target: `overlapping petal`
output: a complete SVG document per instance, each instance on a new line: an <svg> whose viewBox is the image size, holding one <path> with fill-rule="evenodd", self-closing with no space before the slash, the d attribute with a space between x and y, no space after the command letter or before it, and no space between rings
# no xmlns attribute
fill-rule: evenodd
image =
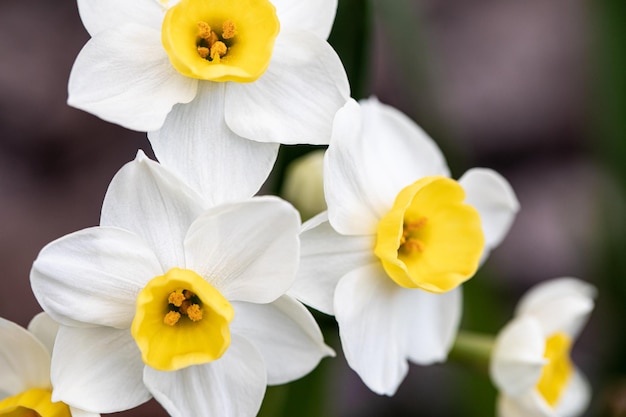
<svg viewBox="0 0 626 417"><path fill-rule="evenodd" d="M354 101L349 102L337 113L333 127L333 137L325 160L325 190L330 222L337 231L343 234L374 234L377 221L388 212L400 190L424 176L433 175L449 175L448 169L442 154L432 140L413 122L405 115L392 107L382 104L375 99L369 99L358 104Z"/></svg>
<svg viewBox="0 0 626 417"><path fill-rule="evenodd" d="M334 356L334 351L324 344L323 336L313 317L303 305L288 296L283 296L270 304L258 304L239 302L234 303L235 313L235 318L231 326L232 332L247 338L263 356L267 369L268 378L267 383L271 385L287 383L308 374L319 362L324 356Z"/></svg>
<svg viewBox="0 0 626 417"><path fill-rule="evenodd" d="M308 143L313 144L329 144L332 121L336 111L345 103L350 94L347 76L339 58L330 45L312 33L283 28L276 42L270 66L262 77L253 83L230 83L226 86L225 99L225 120L230 129L240 136L263 142L278 142L288 144Z"/></svg>
<svg viewBox="0 0 626 417"><path fill-rule="evenodd" d="M299 29L311 31L323 39L327 39L330 33L334 21L337 8L337 0L302 0L295 2L287 0L273 0L272 2L276 8L279 19L282 27Z"/></svg>
<svg viewBox="0 0 626 417"><path fill-rule="evenodd" d="M176 173L213 205L247 198L255 194L267 178L276 160L279 145L275 143L261 143L242 138L231 130L224 121L224 97L226 84L204 82L199 85L197 98L188 104L175 106L168 116L162 128L148 134L153 149L158 160L169 169Z"/></svg>
<svg viewBox="0 0 626 417"><path fill-rule="evenodd" d="M20 326L8 320L0 318L0 369L2 369L2 376L0 380L0 395L4 393L12 396L32 388L41 388L46 389L50 388L50 354L46 347L32 334Z"/></svg>
<svg viewBox="0 0 626 417"><path fill-rule="evenodd" d="M342 236L334 230L328 221L327 211L307 221L303 226L301 234L301 247L300 266L294 283L289 293L304 303L320 311L330 315L334 315L333 298L335 288L341 277L352 270L378 261L373 254L374 236Z"/></svg>
<svg viewBox="0 0 626 417"><path fill-rule="evenodd" d="M59 323L75 326L91 326L96 324L121 328L129 327L135 312L135 301L137 292L152 278L163 273L157 258L138 236L122 229L103 227L96 227L82 230L63 237L49 244L42 249L31 270L31 283L34 294L43 308Z"/></svg>
<svg viewBox="0 0 626 417"><path fill-rule="evenodd" d="M207 203L181 180L159 164L148 159L140 150L135 160L121 168L111 182L103 203L100 226L113 226L131 231L142 238L147 246L154 252L162 266L162 270L166 271L173 267L184 267L185 258L183 244L184 238L191 224L203 211Z"/></svg>
<svg viewBox="0 0 626 417"><path fill-rule="evenodd" d="M149 400L151 396L142 382L144 364L141 360L140 353L133 340L129 329L120 330L106 327L86 328L76 328L61 326L58 334L53 357L51 373L54 388L53 401L62 401L74 407L93 412L117 412L135 407Z"/></svg>
<svg viewBox="0 0 626 417"><path fill-rule="evenodd" d="M186 265L206 279L230 301L244 301L265 303L273 301L286 292L292 284L298 267L300 218L296 210L286 202L276 197L259 197L240 203L225 204L208 210L192 224L185 240Z"/></svg>
<svg viewBox="0 0 626 417"><path fill-rule="evenodd" d="M407 347L406 335L401 332L407 328L403 321L413 317L396 317L396 301L401 288L388 278L379 263L358 268L344 276L337 286L334 298L335 317L339 325L341 342L347 362L351 368L357 372L365 384L373 391L379 394L393 395L408 372L408 364L406 355Z"/></svg>
<svg viewBox="0 0 626 417"><path fill-rule="evenodd" d="M79 54L70 73L68 104L89 112L107 121L115 123L134 130L147 131L160 129L167 115L176 103L187 103L195 97L197 88L197 80L182 76L172 66L161 44L159 28L155 29L134 24L128 24L117 28L100 32L86 44Z"/></svg>
<svg viewBox="0 0 626 417"><path fill-rule="evenodd" d="M159 0L136 0L132 1L122 0L78 0L77 3L80 16L83 24L92 37L103 31L109 29L117 29L125 24L133 23L138 24L159 30L163 19L164 7Z"/></svg>
<svg viewBox="0 0 626 417"><path fill-rule="evenodd" d="M46 312L40 312L30 322L28 326L28 331L34 335L47 349L50 354L53 350L54 343L59 326L59 324L52 319Z"/></svg>
<svg viewBox="0 0 626 417"><path fill-rule="evenodd" d="M544 334L548 335L558 331L565 331L573 340L586 322L589 314L593 308L596 290L593 286L580 280L573 278L565 277L544 282L533 287L519 302L516 311L516 316L521 317L529 316L534 318L541 324Z"/></svg>
<svg viewBox="0 0 626 417"><path fill-rule="evenodd" d="M519 209L519 203L512 188L506 179L493 170L481 168L475 168L467 171L458 181L467 194L465 202L477 209L481 217L482 227L485 238L486 253L499 244L508 232Z"/></svg>
<svg viewBox="0 0 626 417"><path fill-rule="evenodd" d="M581 372L575 369L571 379L564 392L562 397L556 407L555 411L559 417L575 417L581 415L581 410L585 410L588 406L591 399L591 393L592 391L589 383Z"/></svg>
<svg viewBox="0 0 626 417"><path fill-rule="evenodd" d="M235 417L256 415L259 409L264 395L266 383L266 373L263 358L251 343L242 337L233 334L232 343L222 358L217 361L204 365L192 366L173 372L162 372L146 367L144 374L144 382L154 396L173 417L184 417L190 415L197 415L207 417Z"/></svg>

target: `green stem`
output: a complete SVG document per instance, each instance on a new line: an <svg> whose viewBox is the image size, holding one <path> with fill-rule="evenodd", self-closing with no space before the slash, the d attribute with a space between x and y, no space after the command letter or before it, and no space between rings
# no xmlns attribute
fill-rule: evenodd
<svg viewBox="0 0 626 417"><path fill-rule="evenodd" d="M448 358L452 362L459 363L488 376L489 374L489 365L492 349L495 341L495 337L491 335L481 334L461 330L458 334Z"/></svg>

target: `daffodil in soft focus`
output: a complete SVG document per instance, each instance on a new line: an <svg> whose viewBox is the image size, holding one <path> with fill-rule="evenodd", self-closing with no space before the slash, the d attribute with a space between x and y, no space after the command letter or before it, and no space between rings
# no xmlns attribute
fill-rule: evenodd
<svg viewBox="0 0 626 417"><path fill-rule="evenodd" d="M50 379L50 372L51 354L58 326L47 314L41 313L33 318L27 330L8 320L0 318L0 376L0 416L15 417L28 417L32 416L51 417L97 417L99 415L72 408L61 402L53 402L51 398L52 394L52 387Z"/></svg>
<svg viewBox="0 0 626 417"><path fill-rule="evenodd" d="M297 143L328 144L334 113L344 104L349 96L349 84L339 57L326 41L332 27L338 0L132 0L77 0L80 16L91 38L78 55L70 74L68 104L130 129L150 132L149 137L158 160L189 181L202 182L195 177L201 169L212 169L204 157L211 152L231 162L232 174L257 177L256 192L269 173L275 161L279 143L293 144Z"/></svg>
<svg viewBox="0 0 626 417"><path fill-rule="evenodd" d="M451 179L443 156L431 139L410 119L397 110L372 99L358 103L350 100L338 113L334 121L333 134L324 162L324 184L328 211L303 224L301 268L291 293L305 303L323 312L336 315L346 360L370 389L379 394L393 395L408 371L408 361L426 365L445 360L458 328L462 303L459 285L471 278L489 251L500 242L508 230L518 209L518 202L508 182L495 172L487 169L471 169L458 182Z"/></svg>
<svg viewBox="0 0 626 417"><path fill-rule="evenodd" d="M292 203L299 211L303 219L308 219L323 211L327 208L324 195L323 180L323 161L325 150L319 149L310 152L292 161L286 168L284 181L281 194L283 198Z"/></svg>
<svg viewBox="0 0 626 417"><path fill-rule="evenodd" d="M570 355L572 346L593 308L596 290L593 286L575 278L559 278L539 284L526 293L520 301L513 319L502 330L497 337L491 356L490 371L492 380L500 392L497 409L499 417L574 417L584 413L590 398L590 388L584 377L573 364Z"/></svg>
<svg viewBox="0 0 626 417"><path fill-rule="evenodd" d="M79 231L61 238L44 247L33 265L31 279L33 290L42 307L61 324L52 361L53 398L90 411L108 413L133 408L154 396L172 416L254 416L259 409L267 384L281 384L303 376L314 368L322 357L334 354L324 343L318 326L304 306L285 294L293 282L298 265L300 220L296 210L289 204L275 197L259 197L228 204L210 204L169 171L140 153L135 160L122 168L111 182L103 204L100 226Z"/></svg>

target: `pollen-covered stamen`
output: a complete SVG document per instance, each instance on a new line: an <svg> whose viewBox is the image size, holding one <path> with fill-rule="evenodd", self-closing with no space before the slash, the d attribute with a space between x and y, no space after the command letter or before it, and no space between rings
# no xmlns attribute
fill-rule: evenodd
<svg viewBox="0 0 626 417"><path fill-rule="evenodd" d="M236 26L232 20L228 19L222 23L222 34L220 36L213 30L209 24L203 21L198 22L198 28L196 45L198 53L203 59L219 62L227 53L232 40L237 34Z"/></svg>
<svg viewBox="0 0 626 417"><path fill-rule="evenodd" d="M169 311L165 314L163 321L167 325L172 326L176 325L182 317L186 317L192 321L197 322L203 318L203 313L200 299L192 292L188 290L177 290L170 293L168 297L168 307Z"/></svg>
<svg viewBox="0 0 626 417"><path fill-rule="evenodd" d="M412 253L417 252L421 253L425 250L425 245L420 237L420 232L428 222L427 217L420 217L419 219L412 221L404 222L402 235L400 239L400 244L399 251L406 253Z"/></svg>

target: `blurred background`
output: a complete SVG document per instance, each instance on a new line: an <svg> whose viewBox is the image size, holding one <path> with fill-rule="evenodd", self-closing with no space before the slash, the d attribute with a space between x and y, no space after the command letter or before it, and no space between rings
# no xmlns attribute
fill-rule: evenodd
<svg viewBox="0 0 626 417"><path fill-rule="evenodd" d="M594 397L586 416L626 416L626 232L626 3L622 0L527 0L519 3L490 0L340 0L331 42L344 62L355 98L374 96L406 113L425 129L443 149L455 179L474 166L495 168L510 181L522 206L511 232L474 279L464 285L465 302L462 329L494 335L510 318L518 298L532 285L553 277L574 276L592 283L600 289L596 307L571 356L592 383ZM0 4L0 282L0 316L25 326L40 309L32 294L28 277L32 262L43 245L70 232L98 224L101 203L110 179L140 148L151 154L145 133L131 132L66 105L68 76L75 57L89 38L81 23L74 1L4 0ZM493 416L496 393L486 375L452 363L427 367L413 366L397 394L392 399L371 393L347 366L341 352L334 318L316 314L330 345L339 353L335 359L325 359L312 374L294 383L269 389L260 416L265 417L292 416ZM316 149L308 146L282 147L276 167L262 192L279 194L289 162ZM154 401L119 416L167 416Z"/></svg>

